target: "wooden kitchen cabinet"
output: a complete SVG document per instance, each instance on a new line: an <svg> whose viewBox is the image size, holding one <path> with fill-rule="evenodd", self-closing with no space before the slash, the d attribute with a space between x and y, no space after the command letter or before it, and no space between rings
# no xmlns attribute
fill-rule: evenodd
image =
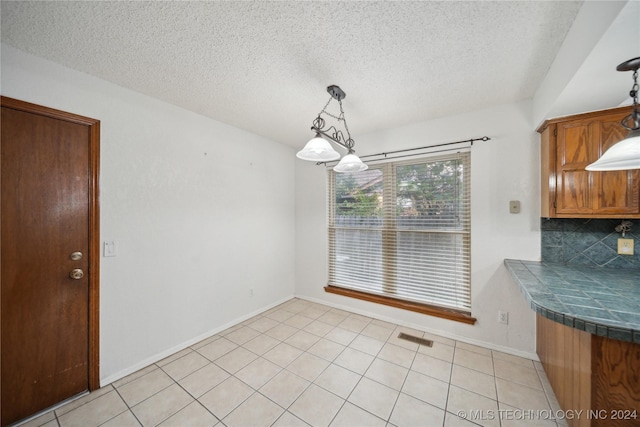
<svg viewBox="0 0 640 427"><path fill-rule="evenodd" d="M603 337L570 327L546 318L538 314L536 318L537 331L536 350L561 409L580 415L566 420L570 427L607 427L612 426L627 427L640 426L640 344Z"/></svg>
<svg viewBox="0 0 640 427"><path fill-rule="evenodd" d="M640 170L593 172L586 171L585 167L596 160L610 147L625 137L628 132L619 122L632 111L630 106L547 120L537 129L541 136L541 160L542 196L541 217L570 218L640 218Z"/></svg>

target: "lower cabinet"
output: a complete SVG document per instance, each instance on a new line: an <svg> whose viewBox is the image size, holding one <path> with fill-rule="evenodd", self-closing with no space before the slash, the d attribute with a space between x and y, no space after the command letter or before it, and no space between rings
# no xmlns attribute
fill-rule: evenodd
<svg viewBox="0 0 640 427"><path fill-rule="evenodd" d="M595 335L567 326L537 315L537 352L558 401L562 409L580 415L566 420L570 426L640 426L640 344L617 340Z"/></svg>

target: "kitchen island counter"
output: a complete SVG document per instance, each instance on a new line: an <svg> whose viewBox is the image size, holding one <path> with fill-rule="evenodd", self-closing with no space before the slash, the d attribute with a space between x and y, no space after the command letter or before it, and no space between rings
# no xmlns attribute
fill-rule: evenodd
<svg viewBox="0 0 640 427"><path fill-rule="evenodd" d="M640 270L590 267L531 261L505 260L505 265L536 313L536 351L562 409L586 415L567 420L570 427L584 427L633 426L640 426L640 377L638 369L640 358Z"/></svg>
<svg viewBox="0 0 640 427"><path fill-rule="evenodd" d="M621 269L592 267L554 263L506 259L504 263L532 308L541 316L570 327L595 335L629 342L640 343L640 269Z"/></svg>

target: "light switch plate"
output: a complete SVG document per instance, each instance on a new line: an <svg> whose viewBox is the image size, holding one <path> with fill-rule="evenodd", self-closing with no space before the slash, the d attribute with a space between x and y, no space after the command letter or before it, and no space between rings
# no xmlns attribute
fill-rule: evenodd
<svg viewBox="0 0 640 427"><path fill-rule="evenodd" d="M510 201L509 204L509 212L513 214L521 213L520 212L520 201L514 200L516 201Z"/></svg>
<svg viewBox="0 0 640 427"><path fill-rule="evenodd" d="M625 255L633 255L634 253L634 240L632 239L627 239L621 238L619 239L618 240L618 254Z"/></svg>
<svg viewBox="0 0 640 427"><path fill-rule="evenodd" d="M103 244L103 256L106 257L112 257L116 256L116 246L115 241L104 241Z"/></svg>

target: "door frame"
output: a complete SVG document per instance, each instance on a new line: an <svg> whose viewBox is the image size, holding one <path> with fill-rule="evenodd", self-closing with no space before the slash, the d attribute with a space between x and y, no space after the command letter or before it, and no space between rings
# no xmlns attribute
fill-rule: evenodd
<svg viewBox="0 0 640 427"><path fill-rule="evenodd" d="M88 385L89 391L100 388L99 341L99 316L100 240L99 189L100 154L100 121L90 118L3 96L0 96L0 105L4 107L87 126L89 131L89 265L88 276L89 280L88 323Z"/></svg>

